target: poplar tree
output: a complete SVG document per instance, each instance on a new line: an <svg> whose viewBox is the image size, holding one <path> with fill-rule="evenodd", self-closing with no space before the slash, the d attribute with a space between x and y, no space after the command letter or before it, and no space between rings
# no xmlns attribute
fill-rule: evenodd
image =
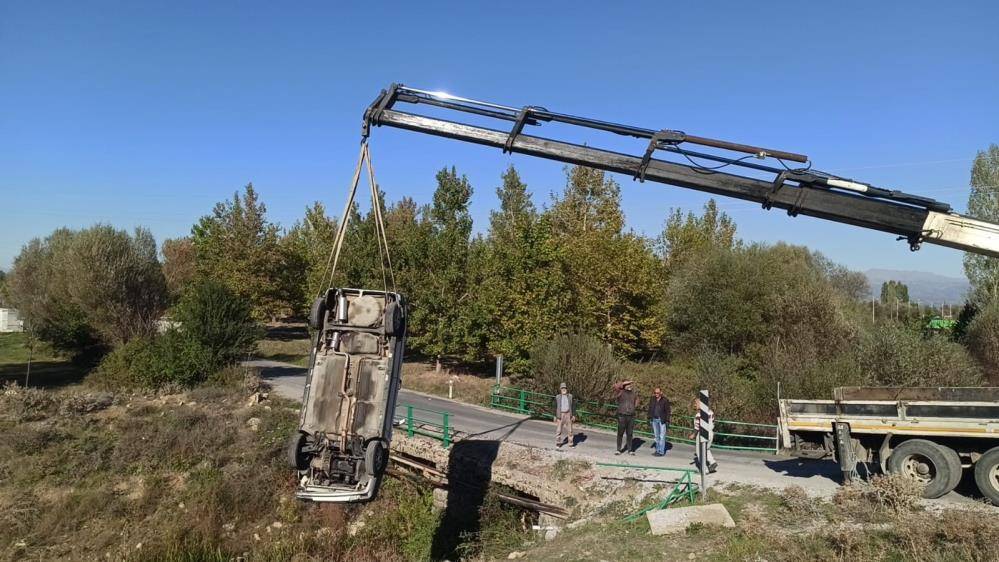
<svg viewBox="0 0 999 562"><path fill-rule="evenodd" d="M492 356L503 355L509 371L515 374L527 373L530 351L537 342L558 334L569 298L563 266L549 223L540 219L527 188L512 164L502 175L502 185L496 189L500 207L491 213L489 231L483 245L480 287L474 300L476 317L487 319L481 325L484 334L486 353Z"/></svg>
<svg viewBox="0 0 999 562"><path fill-rule="evenodd" d="M968 202L968 214L976 218L992 222L999 222L999 145L991 144L987 150L979 151L973 163L971 173L971 190ZM999 293L999 259L972 253L966 253L964 259L964 269L972 288L972 298L980 305L985 305L993 301Z"/></svg>
<svg viewBox="0 0 999 562"><path fill-rule="evenodd" d="M438 171L436 188L428 216L431 228L426 267L426 290L412 304L411 315L412 321L420 330L411 339L414 347L436 358L438 371L442 356L463 354L460 344L463 338L460 308L468 303L470 295L466 281L472 220L468 208L472 192L472 187L465 176L459 176L456 168Z"/></svg>
<svg viewBox="0 0 999 562"><path fill-rule="evenodd" d="M555 199L549 213L553 233L558 239L567 272L571 295L570 310L575 320L574 331L596 335L613 346L618 353L634 356L643 356L656 351L661 345L663 333L658 286L662 275L661 265L652 251L651 242L644 237L623 231L624 216L620 206L620 186L600 170L573 165L566 170L567 180L563 193Z"/></svg>

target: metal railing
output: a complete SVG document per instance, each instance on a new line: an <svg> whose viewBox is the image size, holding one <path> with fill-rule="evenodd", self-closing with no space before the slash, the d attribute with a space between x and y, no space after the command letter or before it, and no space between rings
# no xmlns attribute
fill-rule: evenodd
<svg viewBox="0 0 999 562"><path fill-rule="evenodd" d="M646 470L674 472L680 472L681 476L677 480L675 485L667 496L660 502L653 504L625 517L623 521L634 522L650 511L666 508L685 498L690 504L694 503L699 487L693 480L693 475L697 472L691 469L610 463L596 463L597 466Z"/></svg>
<svg viewBox="0 0 999 562"><path fill-rule="evenodd" d="M396 411L396 425L401 427L405 430L408 437L419 435L441 441L443 448L448 448L454 441L456 432L451 422L451 416L449 412L433 410L417 407L411 404L405 403L397 405Z"/></svg>
<svg viewBox="0 0 999 562"><path fill-rule="evenodd" d="M716 420L713 446L721 449L778 452L777 426L728 420ZM551 418L554 414L554 395L535 392L524 389L499 385L493 385L490 397L490 407L541 418ZM576 413L578 424L616 431L616 405L591 401L577 404ZM695 443L688 436L694 432L693 416L673 414L667 435L670 442ZM641 412L636 412L635 434L646 437L653 437L653 432L649 421L641 417ZM732 428L726 432L718 430Z"/></svg>

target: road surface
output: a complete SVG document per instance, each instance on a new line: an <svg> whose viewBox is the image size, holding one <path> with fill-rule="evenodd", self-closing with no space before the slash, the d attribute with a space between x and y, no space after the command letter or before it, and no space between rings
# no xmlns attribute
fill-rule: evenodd
<svg viewBox="0 0 999 562"><path fill-rule="evenodd" d="M709 476L709 483L750 485L779 489L792 485L799 485L813 495L831 496L840 485L840 475L837 464L829 460L816 460L757 453L714 449L714 455L719 465L718 472ZM540 448L554 449L554 423L407 390L402 388L398 403L449 412L451 423L463 438L507 441ZM634 455L615 455L616 435L608 431L575 425L577 446L573 449L565 446L557 450L566 457L592 461L693 469L693 446L677 443L662 457L652 457L651 440L645 439ZM259 369L261 376L279 396L298 401L302 399L307 369L295 365L267 360L253 360L243 363ZM938 501L962 503L974 502L971 498L953 492Z"/></svg>

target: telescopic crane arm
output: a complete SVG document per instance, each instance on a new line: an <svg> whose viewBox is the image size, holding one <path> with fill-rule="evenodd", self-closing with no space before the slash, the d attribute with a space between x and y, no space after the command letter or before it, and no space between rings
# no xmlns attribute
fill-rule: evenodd
<svg viewBox="0 0 999 562"><path fill-rule="evenodd" d="M812 169L810 165L792 168L786 162L809 163L806 155L691 135L681 131L647 129L553 112L539 106L516 108L393 84L379 95L365 112L362 133L366 139L372 126L389 126L494 147L510 153L518 153L630 175L641 182L647 180L759 203L763 209L781 208L791 217L800 214L894 234L907 241L914 252L925 242L999 258L999 225L954 213L946 203L915 195L877 187ZM546 123L557 123L648 140L646 149L642 155L630 155L523 133L526 126L536 127ZM510 124L505 131L398 110L399 104L432 106L461 115L504 121ZM720 168L740 169L757 177L721 172ZM654 158L658 151L684 161ZM710 148L723 153L694 151L690 146ZM774 161L774 165L751 162L751 158ZM709 161L718 163L710 166L697 161Z"/></svg>

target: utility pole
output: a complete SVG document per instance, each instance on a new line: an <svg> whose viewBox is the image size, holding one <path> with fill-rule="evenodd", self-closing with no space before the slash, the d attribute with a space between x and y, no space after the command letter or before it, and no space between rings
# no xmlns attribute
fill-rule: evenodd
<svg viewBox="0 0 999 562"><path fill-rule="evenodd" d="M875 322L875 300L872 296L871 308L871 312L872 316L871 315L873 325Z"/></svg>

